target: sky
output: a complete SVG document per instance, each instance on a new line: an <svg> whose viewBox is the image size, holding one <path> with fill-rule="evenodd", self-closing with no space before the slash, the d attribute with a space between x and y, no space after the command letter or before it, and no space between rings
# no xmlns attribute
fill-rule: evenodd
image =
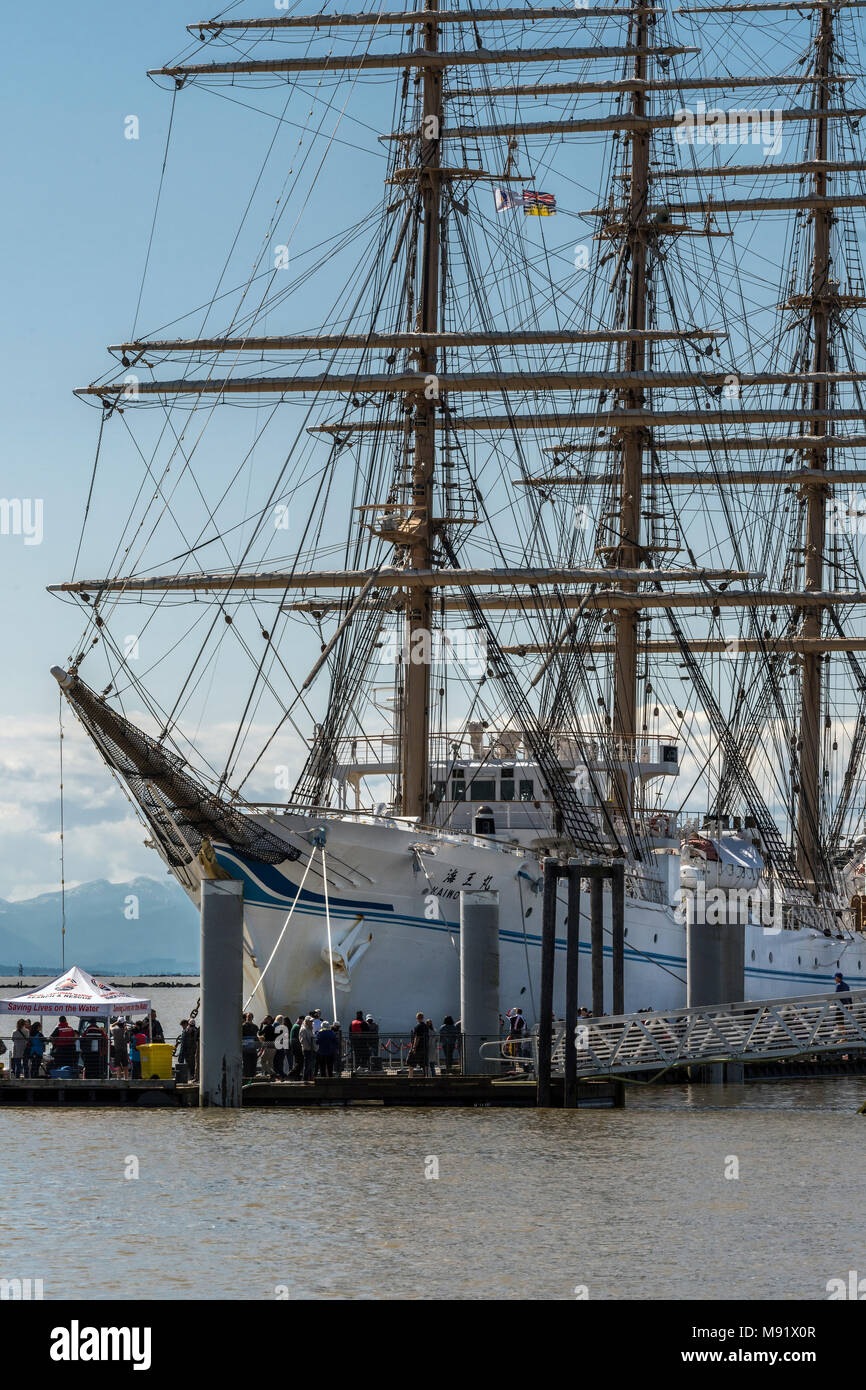
<svg viewBox="0 0 866 1390"><path fill-rule="evenodd" d="M276 223L303 263L304 248L359 219L380 196L384 158L375 133L391 129L391 78L366 88L329 149L324 177L314 181L320 147L289 125L280 126L277 153L267 178L257 183L256 171L274 131L274 120L253 109L249 92L235 91L230 100L194 86L178 97L150 264L143 277L172 104L170 93L145 75L188 46L184 26L204 14L191 0L151 0L144 8L92 0L79 7L47 0L37 8L20 6L5 14L2 65L4 215L0 221L5 319L2 341L3 496L30 500L30 534L0 534L4 659L0 670L0 898L19 899L59 886L59 693L48 669L74 655L81 617L44 590L73 572L96 447L100 413L72 393L105 371L110 361L103 349L132 332L152 330L207 302L222 272L244 201L251 195L251 213L224 285L237 285L291 173L298 200L317 182L310 223L302 229ZM65 872L68 884L164 873L122 791L66 709L64 714ZM110 559L142 468L117 417L92 499L77 575L95 576ZM257 437L259 411L230 411L208 461L213 496ZM224 663L208 672L214 744L228 739L237 671ZM305 287L261 331L312 330L321 319L313 291ZM596 194L581 153L560 192L573 209L593 207ZM788 35L776 55L769 30L756 71L789 65L794 51ZM253 449L255 479L267 479L279 456L279 439ZM272 750L273 765L298 767L298 744L288 736ZM314 97L307 118L333 131L336 112ZM156 556L166 562L190 540L179 525ZM566 245L582 231L561 215L554 230ZM189 334L203 321L193 313L168 333ZM238 13L267 13L267 6L250 0ZM554 233L540 224L520 231L540 238ZM157 415L144 419L142 439L156 428ZM219 311L207 323L214 333L222 328ZM229 516L249 501L232 496ZM279 109L280 92L270 92L270 109ZM237 556L241 536L228 541ZM735 50L730 34L720 48Z"/></svg>
<svg viewBox="0 0 866 1390"><path fill-rule="evenodd" d="M185 24L203 16L204 6L157 0L137 8L96 0L77 7L51 0L39 7L13 7L5 14L2 65L4 215L0 223L4 280L2 493L7 498L31 499L34 524L41 504L41 544L25 510L20 534L0 534L5 659L0 666L0 898L18 899L59 886L59 773L58 690L48 668L65 663L82 622L44 588L69 576L77 548L96 444L99 413L71 394L106 369L105 346L132 331L165 145L172 96L144 75L186 47ZM259 114L196 91L198 109L178 111L155 248L138 326L154 327L209 298L225 253L225 241L273 125ZM67 711L65 719L66 881L163 874L121 790ZM112 549L129 500L128 455L113 450L95 496L79 573L99 567L100 553ZM356 149L347 147L340 175L343 190L367 176ZM130 115L137 118L138 139L126 139ZM295 145L295 132L285 131L286 148Z"/></svg>
<svg viewBox="0 0 866 1390"><path fill-rule="evenodd" d="M176 3L154 0L144 10L90 0L82 7L49 1L38 10L11 6L4 17L2 64L4 214L0 226L5 273L2 390L4 496L43 500L43 543L26 545L24 536L0 535L5 659L0 670L0 898L18 898L59 887L59 820L58 691L48 667L65 660L71 636L68 612L44 590L71 568L93 454L95 417L71 394L102 361L102 346L131 324L165 129L166 99L144 76L144 68L179 47ZM159 872L120 790L107 776L82 736L70 729L65 748L67 789L75 805L65 845L71 881ZM140 115L141 139L124 139L124 117Z"/></svg>

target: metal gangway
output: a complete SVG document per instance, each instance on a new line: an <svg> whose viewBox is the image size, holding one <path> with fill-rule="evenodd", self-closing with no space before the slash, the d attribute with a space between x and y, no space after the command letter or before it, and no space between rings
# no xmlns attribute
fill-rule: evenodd
<svg viewBox="0 0 866 1390"><path fill-rule="evenodd" d="M585 1019L579 1022L576 1032L577 1077L601 1077L639 1071L660 1071L671 1067L726 1062L745 1062L866 1049L866 988L825 995L811 995ZM552 1070L562 1075L565 1067L564 1029L554 1035Z"/></svg>

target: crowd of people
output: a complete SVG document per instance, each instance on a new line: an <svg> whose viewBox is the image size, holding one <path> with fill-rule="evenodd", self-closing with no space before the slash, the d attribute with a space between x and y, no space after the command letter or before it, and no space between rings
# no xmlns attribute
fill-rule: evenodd
<svg viewBox="0 0 866 1390"><path fill-rule="evenodd" d="M438 1030L432 1020L419 1013L407 1043L392 1039L381 1042L378 1024L371 1014L358 1009L345 1038L339 1021L323 1020L320 1008L293 1018L268 1014L257 1024L252 1013L244 1013L242 1027L242 1053L244 1077L249 1081L258 1076L280 1082L313 1082L317 1079L356 1073L382 1072L385 1058L404 1064L410 1074L435 1075L438 1065L445 1074L455 1071L459 1054L460 1025L447 1015ZM439 1059L440 1045L444 1062Z"/></svg>
<svg viewBox="0 0 866 1390"><path fill-rule="evenodd" d="M419 1010L410 1034L380 1039L379 1026L372 1014L357 1009L345 1039L339 1021L324 1020L319 1008L294 1017L267 1014L258 1024L250 1011L242 1015L241 1034L243 1074L247 1082L258 1077L279 1082L313 1083L317 1078L383 1071L384 1066L406 1070L409 1076L449 1075L461 1069L461 1024L448 1014L438 1026ZM97 1078L112 1075L125 1080L142 1079L142 1046L166 1041L155 1009L148 1018L113 1017L106 1027L95 1019L81 1020L76 1030L62 1015L53 1030L46 1033L38 1021L18 1018L11 1042L11 1072L14 1077L79 1076ZM180 1032L174 1044L175 1073L193 1082L199 1075L200 1030L194 1016L180 1020ZM513 1008L500 1021L500 1031L506 1035L505 1056L522 1057L528 1026L521 1008ZM8 1049L0 1040L0 1057Z"/></svg>
<svg viewBox="0 0 866 1390"><path fill-rule="evenodd" d="M409 1076L451 1075L461 1068L461 1025L447 1014L437 1028L432 1019L419 1010L409 1036L380 1039L379 1026L371 1014L358 1009L345 1038L339 1022L324 1020L319 1008L293 1018L268 1014L257 1024L252 1013L243 1015L242 1046L244 1077L249 1081L259 1075L272 1081L309 1082L338 1075L381 1072L387 1062L389 1069L406 1069ZM529 1029L521 1008L512 1008L499 1024L508 1042L515 1046L504 1055L523 1056Z"/></svg>
<svg viewBox="0 0 866 1390"><path fill-rule="evenodd" d="M317 1077L329 1077L342 1074L343 1052L343 1037L340 1022L323 1019L319 1008L300 1015L293 1020L281 1014L274 1016L268 1013L258 1025L252 1013L244 1014L242 1028L242 1054L244 1079L250 1080L260 1073L263 1077L276 1081L296 1081L311 1082Z"/></svg>
<svg viewBox="0 0 866 1390"><path fill-rule="evenodd" d="M46 1076L82 1076L95 1079L106 1077L109 1065L115 1074L125 1079L141 1079L141 1047L151 1042L164 1042L163 1030L155 1010L151 1010L149 1018L138 1020L121 1017L112 1018L107 1028L95 1018L81 1019L76 1030L62 1014L52 1032L45 1031L42 1024L29 1018L18 1018L11 1040L10 1068L13 1077L34 1079ZM0 1039L0 1057L9 1049Z"/></svg>

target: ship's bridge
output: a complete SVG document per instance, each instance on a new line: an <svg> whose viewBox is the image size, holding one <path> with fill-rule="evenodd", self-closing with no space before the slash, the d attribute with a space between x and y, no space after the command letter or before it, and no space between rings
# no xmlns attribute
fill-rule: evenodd
<svg viewBox="0 0 866 1390"><path fill-rule="evenodd" d="M550 839L555 809L542 771L520 736L511 731L498 732L470 726L467 734L439 733L431 741L431 780L434 818L456 831L490 835L527 844ZM570 775L578 800L602 819L602 801L610 772L624 770L633 782L647 782L656 777L675 777L679 771L679 746L673 741L648 737L626 740L603 734L584 741L562 734L552 739L561 764ZM348 810L350 787L356 811L362 809L362 783L398 774L398 735L390 733L361 735L341 741L333 774L340 789L340 803ZM665 842L676 838L676 828L660 822L674 817L655 816L651 833Z"/></svg>

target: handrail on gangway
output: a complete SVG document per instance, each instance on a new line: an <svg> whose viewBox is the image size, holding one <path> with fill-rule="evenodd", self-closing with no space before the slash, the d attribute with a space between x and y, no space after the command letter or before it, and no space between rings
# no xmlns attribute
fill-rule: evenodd
<svg viewBox="0 0 866 1390"><path fill-rule="evenodd" d="M851 988L840 993L801 996L583 1019L576 1026L577 1075L584 1078L715 1062L753 1061L861 1049L866 1050L866 989ZM553 1072L564 1072L564 1029L554 1039Z"/></svg>

